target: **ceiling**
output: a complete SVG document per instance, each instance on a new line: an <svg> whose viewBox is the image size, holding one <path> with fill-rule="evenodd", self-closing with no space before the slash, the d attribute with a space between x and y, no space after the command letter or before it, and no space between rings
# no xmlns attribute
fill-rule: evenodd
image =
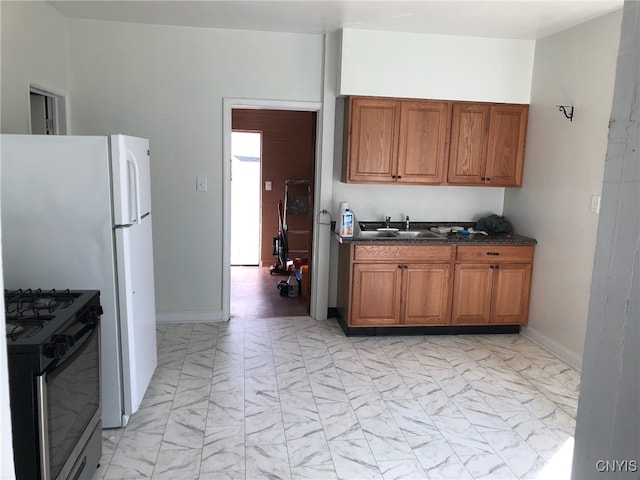
<svg viewBox="0 0 640 480"><path fill-rule="evenodd" d="M621 8L624 0L385 0L349 0L329 1L307 0L298 1L266 0L253 1L235 0L228 1L186 0L140 0L136 1L104 0L74 1L48 1L66 17L152 24L318 34L346 28L519 39L539 39Z"/></svg>

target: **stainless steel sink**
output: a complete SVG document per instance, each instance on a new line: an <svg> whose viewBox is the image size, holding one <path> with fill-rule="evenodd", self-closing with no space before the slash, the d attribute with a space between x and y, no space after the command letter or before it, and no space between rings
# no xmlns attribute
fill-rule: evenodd
<svg viewBox="0 0 640 480"><path fill-rule="evenodd" d="M360 236L360 237L365 238L397 238L399 237L395 234L399 232L387 231L361 231Z"/></svg>
<svg viewBox="0 0 640 480"><path fill-rule="evenodd" d="M427 230L416 230L414 231L410 230L408 231L402 231L398 232L400 237L414 238L427 239L445 239L446 236Z"/></svg>
<svg viewBox="0 0 640 480"><path fill-rule="evenodd" d="M390 240L395 239L417 239L426 240L430 239L437 240L441 240L446 238L446 236L427 230L392 231L386 230L381 230L369 231L365 230L360 233L360 238L379 239L386 239Z"/></svg>

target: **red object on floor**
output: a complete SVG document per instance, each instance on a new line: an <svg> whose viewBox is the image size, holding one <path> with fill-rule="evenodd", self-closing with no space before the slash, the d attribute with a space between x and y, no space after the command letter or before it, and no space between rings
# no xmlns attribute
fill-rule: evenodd
<svg viewBox="0 0 640 480"><path fill-rule="evenodd" d="M295 258L293 261L293 264L296 269L301 267L302 266L307 266L308 264L308 259Z"/></svg>

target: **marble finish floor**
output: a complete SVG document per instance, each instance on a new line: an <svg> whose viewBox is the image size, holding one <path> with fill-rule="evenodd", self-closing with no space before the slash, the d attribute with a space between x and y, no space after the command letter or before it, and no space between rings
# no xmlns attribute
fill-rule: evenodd
<svg viewBox="0 0 640 480"><path fill-rule="evenodd" d="M159 365L141 406L126 428L103 430L103 459L93 479L322 479L412 479L539 478L563 444L573 436L579 385L579 373L520 335L345 337L335 320L316 321L304 316L264 319L234 319L225 323L159 325L158 330Z"/></svg>

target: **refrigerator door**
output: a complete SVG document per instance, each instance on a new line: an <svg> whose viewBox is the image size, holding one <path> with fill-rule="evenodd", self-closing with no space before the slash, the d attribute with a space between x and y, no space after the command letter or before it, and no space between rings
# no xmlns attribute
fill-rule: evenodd
<svg viewBox="0 0 640 480"><path fill-rule="evenodd" d="M113 196L119 302L119 318L122 364L123 392L123 413L122 422L125 426L130 416L137 411L157 365L155 304L151 213L149 144L147 139L114 134L111 138L112 160Z"/></svg>
<svg viewBox="0 0 640 480"><path fill-rule="evenodd" d="M113 189L114 219L114 225L129 225L140 222L143 215L151 211L149 143L147 139L122 135L111 135Z"/></svg>
<svg viewBox="0 0 640 480"><path fill-rule="evenodd" d="M0 140L1 165L2 249L5 287L10 289L25 288L42 288L99 289L104 313L101 319L101 383L102 423L105 428L121 426L122 406L120 356L116 288L115 255L112 224L112 210L108 137L85 136L1 135Z"/></svg>
<svg viewBox="0 0 640 480"><path fill-rule="evenodd" d="M157 365L156 342L156 328L151 214L145 214L139 224L116 229L116 248L119 294L119 302L121 341L123 392L124 405L122 423L126 425L131 415L137 411Z"/></svg>

